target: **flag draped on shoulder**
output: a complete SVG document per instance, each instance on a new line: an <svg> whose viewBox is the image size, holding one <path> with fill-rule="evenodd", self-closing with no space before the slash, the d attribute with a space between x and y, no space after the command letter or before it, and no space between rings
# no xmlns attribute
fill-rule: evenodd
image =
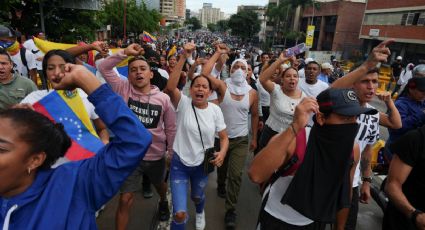
<svg viewBox="0 0 425 230"><path fill-rule="evenodd" d="M96 132L91 122L88 114L84 106L82 99L79 95L77 90L70 91L66 90L58 90L50 93L39 101L34 104L33 106L36 111L46 116L54 122L57 123L62 123L66 132L72 140L72 144L65 155L66 158L72 161L76 161L92 157L103 145Z"/></svg>

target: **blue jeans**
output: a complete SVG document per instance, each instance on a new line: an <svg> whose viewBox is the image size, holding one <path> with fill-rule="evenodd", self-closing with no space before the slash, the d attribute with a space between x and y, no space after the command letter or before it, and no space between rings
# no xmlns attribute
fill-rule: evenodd
<svg viewBox="0 0 425 230"><path fill-rule="evenodd" d="M192 167L184 165L180 160L179 156L174 152L171 162L170 171L170 184L172 196L173 213L173 217L178 213L182 213L182 212L186 214L186 219L182 222L176 222L175 217L170 225L172 230L185 230L185 225L188 219L187 208L187 195L189 187L189 181L191 188L191 198L195 203L197 213L202 213L204 209L205 201L205 195L204 191L207 185L208 181L208 175L204 173L203 165L195 166Z"/></svg>

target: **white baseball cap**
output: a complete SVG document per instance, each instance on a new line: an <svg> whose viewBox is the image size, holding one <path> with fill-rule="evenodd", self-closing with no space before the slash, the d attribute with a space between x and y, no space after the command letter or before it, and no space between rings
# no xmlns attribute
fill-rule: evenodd
<svg viewBox="0 0 425 230"><path fill-rule="evenodd" d="M306 58L304 62L306 63L304 64L309 64L307 63L311 62L315 60L312 58Z"/></svg>
<svg viewBox="0 0 425 230"><path fill-rule="evenodd" d="M396 59L397 60L402 60L402 57L401 56L397 56Z"/></svg>
<svg viewBox="0 0 425 230"><path fill-rule="evenodd" d="M321 69L331 69L332 71L333 67L330 63L326 62L321 64Z"/></svg>

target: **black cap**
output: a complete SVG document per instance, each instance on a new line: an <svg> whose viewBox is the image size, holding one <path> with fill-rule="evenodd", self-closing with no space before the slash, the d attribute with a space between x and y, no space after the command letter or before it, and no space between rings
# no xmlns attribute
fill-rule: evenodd
<svg viewBox="0 0 425 230"><path fill-rule="evenodd" d="M0 25L0 37L16 37L16 32L12 29L9 27L3 26L5 25Z"/></svg>
<svg viewBox="0 0 425 230"><path fill-rule="evenodd" d="M354 91L350 89L344 89L328 88L320 93L317 97L317 101L319 105L320 112L328 114L329 113L334 113L345 116L357 116L361 114L375 114L379 111L371 108L362 107L360 104Z"/></svg>
<svg viewBox="0 0 425 230"><path fill-rule="evenodd" d="M412 89L417 89L423 92L425 92L425 77L414 77L410 79L409 79L408 83L408 87Z"/></svg>

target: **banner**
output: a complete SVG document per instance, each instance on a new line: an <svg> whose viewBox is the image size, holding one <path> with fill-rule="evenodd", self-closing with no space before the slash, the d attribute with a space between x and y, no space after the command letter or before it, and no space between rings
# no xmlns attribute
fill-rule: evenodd
<svg viewBox="0 0 425 230"><path fill-rule="evenodd" d="M314 36L315 26L311 25L308 25L307 30L306 36L306 40L305 42L307 47L310 48L313 46L313 42Z"/></svg>

